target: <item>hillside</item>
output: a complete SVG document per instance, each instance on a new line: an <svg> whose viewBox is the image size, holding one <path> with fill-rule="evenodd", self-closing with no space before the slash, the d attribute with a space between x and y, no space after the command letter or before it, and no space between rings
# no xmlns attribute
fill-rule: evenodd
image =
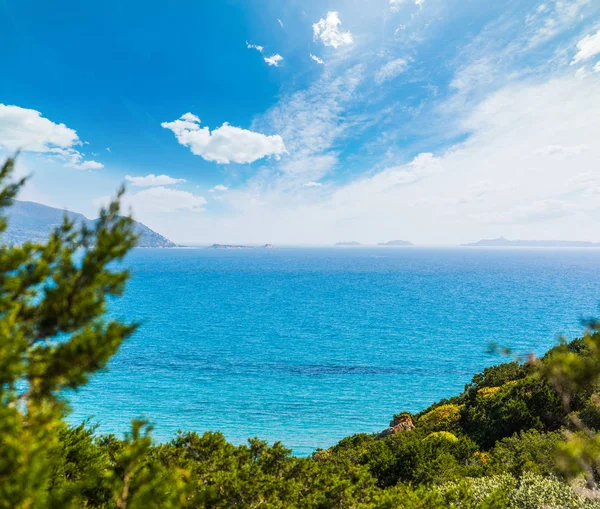
<svg viewBox="0 0 600 509"><path fill-rule="evenodd" d="M33 202L21 201L15 201L13 206L7 211L8 221L8 228L2 239L3 243L10 244L21 244L27 241L33 241L38 242L46 240L51 230L62 223L65 214L74 221L92 226L95 221L87 218L81 214L62 210ZM135 222L135 230L140 236L138 247L177 247L174 243L139 222Z"/></svg>
<svg viewBox="0 0 600 509"><path fill-rule="evenodd" d="M80 497L81 507L118 507L100 503L107 494L106 482L99 472L109 471L135 449L142 474L138 474L138 489L151 489L159 501L179 493L179 498L170 505L134 506L188 509L272 508L327 509L600 509L598 433L600 421L597 393L600 373L597 356L600 345L600 333L556 347L540 359L500 364L475 375L461 394L436 403L416 414L402 412L394 416L387 429L375 434L361 433L346 438L327 450L318 450L309 458L297 458L279 442L272 445L253 437L246 445L233 445L219 432L181 432L168 443L154 445L141 434L136 441L97 436L83 425L65 430L60 436L61 453L55 456L66 463L53 470L48 494L77 485L64 472L90 476L85 491ZM555 383L559 378L573 384L557 393ZM152 486L144 472L159 472Z"/></svg>
<svg viewBox="0 0 600 509"><path fill-rule="evenodd" d="M600 247L600 243L596 243L587 241L572 241L550 240L510 240L503 237L495 239L486 239L480 240L474 243L463 244L464 247Z"/></svg>
<svg viewBox="0 0 600 509"><path fill-rule="evenodd" d="M334 245L336 246L345 247L352 247L361 246L362 244L356 241L343 241L342 242L338 242Z"/></svg>
<svg viewBox="0 0 600 509"><path fill-rule="evenodd" d="M415 245L413 243L403 240L389 240L391 241L383 242L379 243L378 246L395 247L411 247Z"/></svg>

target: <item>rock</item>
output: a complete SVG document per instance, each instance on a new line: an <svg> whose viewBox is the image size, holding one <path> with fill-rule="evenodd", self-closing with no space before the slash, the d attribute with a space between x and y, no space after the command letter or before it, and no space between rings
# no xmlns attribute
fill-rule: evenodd
<svg viewBox="0 0 600 509"><path fill-rule="evenodd" d="M395 416L390 423L390 427L384 430L376 436L376 439L380 439L403 431L409 431L415 428L415 426L411 418L410 414L406 413L402 413Z"/></svg>
<svg viewBox="0 0 600 509"><path fill-rule="evenodd" d="M415 428L415 426L412 421L410 414L406 413L402 413L393 417L393 419L390 423L390 427L394 428L398 427L404 430L411 430Z"/></svg>

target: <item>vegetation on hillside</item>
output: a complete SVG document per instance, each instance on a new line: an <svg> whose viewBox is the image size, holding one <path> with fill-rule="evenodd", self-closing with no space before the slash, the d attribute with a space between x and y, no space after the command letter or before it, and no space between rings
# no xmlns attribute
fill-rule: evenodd
<svg viewBox="0 0 600 509"><path fill-rule="evenodd" d="M124 509L179 508L520 508L600 508L598 485L600 478L600 326L592 322L583 338L559 345L542 358L504 363L476 374L460 395L437 403L415 415L404 412L395 416L384 434L356 434L308 458L295 458L285 446L252 439L245 446L233 446L220 433L181 433L168 443L153 444L150 424L135 420L127 437L97 436L91 426L69 427L64 419L69 411L64 389L78 389L98 370L103 368L125 339L135 331L135 325L105 319L107 299L122 295L128 274L117 266L136 241L131 219L120 215L118 198L103 213L93 229L66 220L46 242L0 247L0 508L111 508ZM11 182L13 161L9 159L0 171L0 233L6 230L6 211L24 182Z"/></svg>

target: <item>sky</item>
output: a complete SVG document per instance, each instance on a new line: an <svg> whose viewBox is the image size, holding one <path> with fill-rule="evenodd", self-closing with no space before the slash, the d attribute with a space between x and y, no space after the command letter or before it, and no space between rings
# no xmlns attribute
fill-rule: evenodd
<svg viewBox="0 0 600 509"><path fill-rule="evenodd" d="M600 240L600 2L593 0L329 0L115 1L78 1L0 0L0 60L0 159L20 151L17 173L31 176L20 198L94 216L123 183L128 188L123 204L140 221L178 243L329 244L341 241L375 243L400 239L423 245L452 245L486 238Z"/></svg>

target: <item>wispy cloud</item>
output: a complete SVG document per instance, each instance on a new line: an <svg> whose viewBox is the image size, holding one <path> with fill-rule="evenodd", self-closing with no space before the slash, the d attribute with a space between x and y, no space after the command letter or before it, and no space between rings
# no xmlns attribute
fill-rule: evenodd
<svg viewBox="0 0 600 509"><path fill-rule="evenodd" d="M165 213L170 213L182 210L192 212L205 212L204 206L207 202L205 198L193 194L189 192L163 187L150 187L150 188L131 194L126 194L122 200L124 207L132 209L136 217L146 214ZM110 200L110 196L103 196L94 200L94 206L102 206L107 204Z"/></svg>
<svg viewBox="0 0 600 509"><path fill-rule="evenodd" d="M424 0L390 0L389 4L392 11L398 11L401 7L403 5L409 3L411 3L420 7L424 4Z"/></svg>
<svg viewBox="0 0 600 509"><path fill-rule="evenodd" d="M310 57L310 58L318 64L323 65L325 64L324 60L319 57L314 55L311 52Z"/></svg>
<svg viewBox="0 0 600 509"><path fill-rule="evenodd" d="M150 174L146 176L132 176L126 175L125 179L130 182L132 182L134 186L143 187L161 186L170 185L181 183L185 183L187 179L177 178L173 178L165 174L159 175Z"/></svg>
<svg viewBox="0 0 600 509"><path fill-rule="evenodd" d="M378 69L375 75L375 79L376 83L380 85L386 81L393 79L402 73L407 69L409 64L407 60L402 58L398 58L388 62Z"/></svg>
<svg viewBox="0 0 600 509"><path fill-rule="evenodd" d="M326 71L317 82L307 89L283 97L280 103L255 122L259 128L279 132L286 141L287 154L276 167L276 171L281 172L285 175L301 178L305 181L319 179L333 168L337 162L337 152L332 148L334 144L352 124L352 120L345 114L345 110L351 106L357 86L363 79L362 66L356 66L340 73L332 69L331 74Z"/></svg>
<svg viewBox="0 0 600 509"><path fill-rule="evenodd" d="M264 47L260 45L250 44L250 43L246 41L246 45L248 49L253 49L261 53L265 52L264 51Z"/></svg>

